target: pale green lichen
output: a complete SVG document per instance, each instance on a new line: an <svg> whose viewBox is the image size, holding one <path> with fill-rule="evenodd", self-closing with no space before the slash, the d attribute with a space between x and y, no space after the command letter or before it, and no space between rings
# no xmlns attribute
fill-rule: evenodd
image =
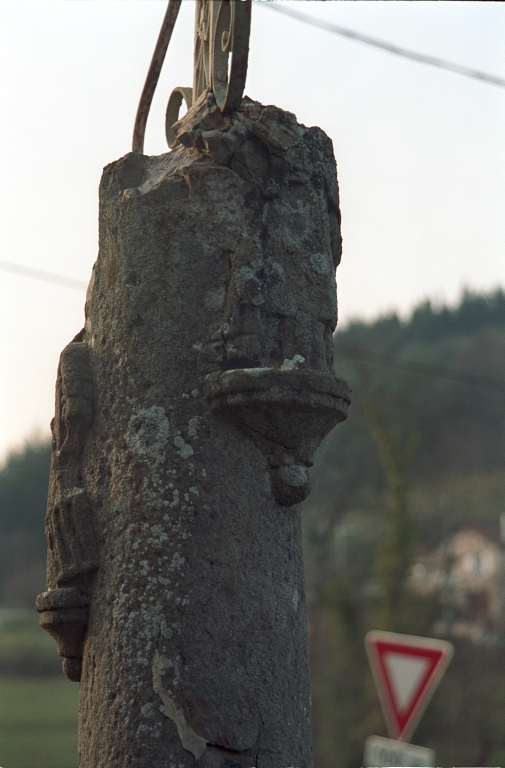
<svg viewBox="0 0 505 768"><path fill-rule="evenodd" d="M188 458L193 455L194 452L192 447L186 443L180 435L177 435L174 439L174 443L176 447L180 449L178 452L179 456L184 459Z"/></svg>
<svg viewBox="0 0 505 768"><path fill-rule="evenodd" d="M279 370L287 371L294 370L298 368L301 363L305 362L305 358L297 353L293 358L284 360Z"/></svg>

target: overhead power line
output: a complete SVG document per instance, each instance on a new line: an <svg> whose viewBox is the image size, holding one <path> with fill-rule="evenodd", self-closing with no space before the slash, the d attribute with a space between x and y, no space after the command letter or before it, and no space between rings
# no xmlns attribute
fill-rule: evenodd
<svg viewBox="0 0 505 768"><path fill-rule="evenodd" d="M0 270L51 283L78 290L85 291L87 287L86 281L68 277L45 271L32 268L5 261L0 261Z"/></svg>
<svg viewBox="0 0 505 768"><path fill-rule="evenodd" d="M402 359L394 355L360 350L341 346L337 344L336 348L337 354L342 356L373 363L437 378L441 378L477 387L489 389L500 392L505 394L505 381L495 378L434 365L426 363Z"/></svg>
<svg viewBox="0 0 505 768"><path fill-rule="evenodd" d="M414 361L408 361L391 354L386 354L355 349L337 344L336 350L338 355L395 368L397 369L450 380L469 385L505 393L505 381L490 377ZM83 291L88 287L85 281L60 275L15 264L10 262L0 261L0 269L27 277Z"/></svg>
<svg viewBox="0 0 505 768"><path fill-rule="evenodd" d="M279 12L310 25L366 44L421 63L427 64L499 86L505 87L505 79L466 66L453 63L431 56L415 52L334 24L324 21L284 6L280 3L262 2L263 6Z"/></svg>

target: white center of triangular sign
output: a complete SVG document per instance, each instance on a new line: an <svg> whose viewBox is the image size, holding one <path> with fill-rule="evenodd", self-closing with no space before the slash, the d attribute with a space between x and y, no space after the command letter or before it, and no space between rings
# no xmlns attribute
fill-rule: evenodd
<svg viewBox="0 0 505 768"><path fill-rule="evenodd" d="M383 657L383 661L387 671L396 705L397 711L407 710L411 704L414 695L417 691L419 683L430 664L429 658L415 657L389 651L384 653Z"/></svg>

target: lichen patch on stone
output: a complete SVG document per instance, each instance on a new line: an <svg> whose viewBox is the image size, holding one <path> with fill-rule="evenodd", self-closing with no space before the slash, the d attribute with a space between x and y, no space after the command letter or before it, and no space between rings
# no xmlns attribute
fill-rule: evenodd
<svg viewBox="0 0 505 768"><path fill-rule="evenodd" d="M186 459L193 455L194 452L192 447L183 440L182 436L179 435L174 438L174 443L176 447L180 449L178 453L181 458Z"/></svg>
<svg viewBox="0 0 505 768"><path fill-rule="evenodd" d="M288 371L293 370L298 368L301 363L305 362L305 358L297 353L293 358L284 360L280 368L280 370Z"/></svg>
<svg viewBox="0 0 505 768"><path fill-rule="evenodd" d="M152 406L151 408L140 411L131 417L126 434L126 439L130 447L138 458L152 458L162 451L167 442L170 429L168 419L163 408L159 406Z"/></svg>
<svg viewBox="0 0 505 768"><path fill-rule="evenodd" d="M199 424L199 416L192 418L189 420L188 427L188 437L191 437L196 438L197 436L197 432Z"/></svg>

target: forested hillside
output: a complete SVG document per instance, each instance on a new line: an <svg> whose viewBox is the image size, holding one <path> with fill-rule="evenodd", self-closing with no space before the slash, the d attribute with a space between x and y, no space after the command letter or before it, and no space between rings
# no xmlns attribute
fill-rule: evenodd
<svg viewBox="0 0 505 768"><path fill-rule="evenodd" d="M4 607L33 607L36 594L45 587L45 563L46 541L44 531L44 522L50 460L50 443L36 441L9 456L0 473L0 605Z"/></svg>
<svg viewBox="0 0 505 768"><path fill-rule="evenodd" d="M465 293L456 309L423 304L404 322L394 314L369 324L355 322L335 335L335 369L353 385L353 400L348 420L335 429L320 449L314 472L314 489L305 506L305 538L317 768L361 766L365 737L387 734L363 647L364 634L371 628L431 636L451 609L439 596L421 597L409 588L409 576L415 555L441 544L462 528L486 526L498 535L499 517L505 510L505 293L498 291L486 297ZM466 639L447 637L457 645L455 659L412 741L435 749L439 765L499 765L505 760L505 637L499 625L486 645L476 646Z"/></svg>
<svg viewBox="0 0 505 768"><path fill-rule="evenodd" d="M313 473L313 491L303 508L317 768L353 768L361 765L365 737L386 732L363 647L364 634L371 628L430 635L450 609L439 597L415 595L408 582L415 556L449 540L455 531L472 525L496 530L505 507L505 294L501 290L485 296L465 293L456 308L440 307L425 302L406 321L393 314L371 323L354 322L335 335L335 369L354 389L348 420L336 428L322 444ZM476 645L471 640L447 635L457 646L454 661L412 741L436 749L438 765L499 765L505 763L505 633L502 626L494 626L487 642ZM31 608L36 594L44 587L45 540L43 530L50 453L49 444L33 444L10 456L0 472L0 605Z"/></svg>

